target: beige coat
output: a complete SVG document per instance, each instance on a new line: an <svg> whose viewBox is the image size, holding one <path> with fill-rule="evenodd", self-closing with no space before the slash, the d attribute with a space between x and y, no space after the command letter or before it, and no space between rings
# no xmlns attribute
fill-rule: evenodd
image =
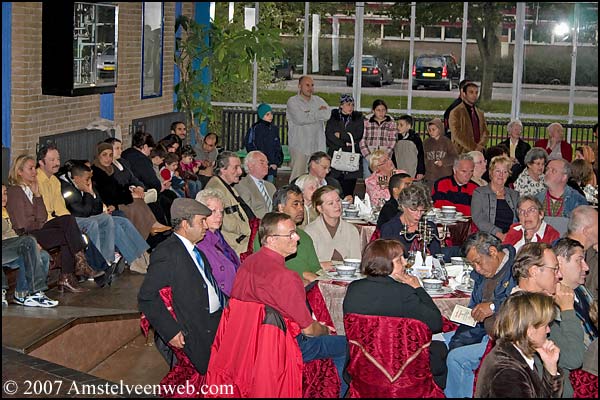
<svg viewBox="0 0 600 400"><path fill-rule="evenodd" d="M343 258L350 258L361 259L361 246L359 232L355 226L343 220L341 220L336 233L332 239L321 215L317 219L306 226L305 232L310 235L313 241L316 252L320 262L325 261L330 261L335 248L341 254Z"/></svg>
<svg viewBox="0 0 600 400"><path fill-rule="evenodd" d="M481 110L476 107L475 108L479 121L480 133L481 135L479 143L475 143L474 139L473 128L470 116L463 102L451 111L449 118L449 126L452 133L451 138L456 147L458 154L476 150L478 145L482 147L486 147L486 143L489 135L484 114Z"/></svg>

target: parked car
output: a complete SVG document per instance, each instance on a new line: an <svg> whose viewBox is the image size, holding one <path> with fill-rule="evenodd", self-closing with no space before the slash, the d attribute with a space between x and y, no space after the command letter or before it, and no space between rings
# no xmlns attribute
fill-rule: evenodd
<svg viewBox="0 0 600 400"><path fill-rule="evenodd" d="M105 49L98 55L97 60L97 67L99 78L106 78L113 79L116 69L115 50L113 46L110 46Z"/></svg>
<svg viewBox="0 0 600 400"><path fill-rule="evenodd" d="M412 87L415 91L419 86L443 88L449 91L456 85L457 87L460 79L460 67L453 56L449 55L437 55L428 54L418 56L413 66L412 73L413 78Z"/></svg>
<svg viewBox="0 0 600 400"><path fill-rule="evenodd" d="M295 70L294 66L289 59L283 59L276 63L274 67L274 79L279 79L292 80L294 75Z"/></svg>
<svg viewBox="0 0 600 400"><path fill-rule="evenodd" d="M367 82L380 87L384 84L389 84L393 83L393 76L392 63L381 58L371 55L362 55L362 82ZM345 68L346 82L347 86L352 86L353 82L354 64L354 57L352 57L348 63L346 69Z"/></svg>

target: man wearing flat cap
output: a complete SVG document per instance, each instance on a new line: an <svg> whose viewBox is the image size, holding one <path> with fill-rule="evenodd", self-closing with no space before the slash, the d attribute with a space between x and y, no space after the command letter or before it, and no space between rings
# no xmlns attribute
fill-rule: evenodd
<svg viewBox="0 0 600 400"><path fill-rule="evenodd" d="M174 234L160 244L151 254L148 272L138 294L139 310L143 313L163 341L173 347L182 349L200 373L205 375L210 355L210 350L220 319L222 310L225 306L226 298L217 285L207 258L194 245L203 239L207 228L206 217L211 215L211 210L194 199L186 198L176 198L171 207L171 216ZM171 287L173 310L176 320L171 314L161 299L160 290L166 287Z"/></svg>

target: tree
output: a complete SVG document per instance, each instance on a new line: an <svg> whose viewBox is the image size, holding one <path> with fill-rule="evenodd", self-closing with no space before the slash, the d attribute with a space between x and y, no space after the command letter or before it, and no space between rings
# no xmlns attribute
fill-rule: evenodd
<svg viewBox="0 0 600 400"><path fill-rule="evenodd" d="M226 94L238 94L241 86L251 86L252 66L255 59L262 64L270 64L274 58L280 57L282 53L278 29L268 27L260 23L250 31L245 29L239 24L222 23L215 21L209 26L199 24L183 14L176 21L175 30L182 29L182 36L176 39L176 46L174 61L180 71L180 81L174 88L177 95L176 109L184 112L197 141L200 140L199 126L205 121L212 122L216 121L210 101L211 96L220 97Z"/></svg>

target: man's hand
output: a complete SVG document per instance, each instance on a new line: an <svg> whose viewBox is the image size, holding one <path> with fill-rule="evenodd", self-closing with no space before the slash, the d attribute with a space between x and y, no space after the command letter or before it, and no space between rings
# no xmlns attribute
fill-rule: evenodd
<svg viewBox="0 0 600 400"><path fill-rule="evenodd" d="M306 282L310 283L316 280L319 277L315 273L307 271L304 271L302 274L303 280L308 281Z"/></svg>
<svg viewBox="0 0 600 400"><path fill-rule="evenodd" d="M322 261L321 263L320 261L321 268L325 271L330 271L334 270L334 267L332 262L330 261Z"/></svg>
<svg viewBox="0 0 600 400"><path fill-rule="evenodd" d="M329 334L331 330L335 331L335 329L326 326L316 321L313 321L308 327L301 330L304 335L310 337L322 336L329 335Z"/></svg>
<svg viewBox="0 0 600 400"><path fill-rule="evenodd" d="M565 285L560 282L556 283L556 288L554 296L555 303L558 305L561 311L572 310L574 309L574 291L569 287Z"/></svg>
<svg viewBox="0 0 600 400"><path fill-rule="evenodd" d="M174 347L181 349L184 347L185 343L184 336L182 332L180 330L168 343Z"/></svg>
<svg viewBox="0 0 600 400"><path fill-rule="evenodd" d="M472 311L471 315L475 320L479 322L483 322L486 318L490 317L494 312L491 310L490 305L494 303L490 302L484 302L486 303L481 303L475 306Z"/></svg>
<svg viewBox="0 0 600 400"><path fill-rule="evenodd" d="M329 108L328 106L324 105L323 105L319 107L319 110L325 110Z"/></svg>

